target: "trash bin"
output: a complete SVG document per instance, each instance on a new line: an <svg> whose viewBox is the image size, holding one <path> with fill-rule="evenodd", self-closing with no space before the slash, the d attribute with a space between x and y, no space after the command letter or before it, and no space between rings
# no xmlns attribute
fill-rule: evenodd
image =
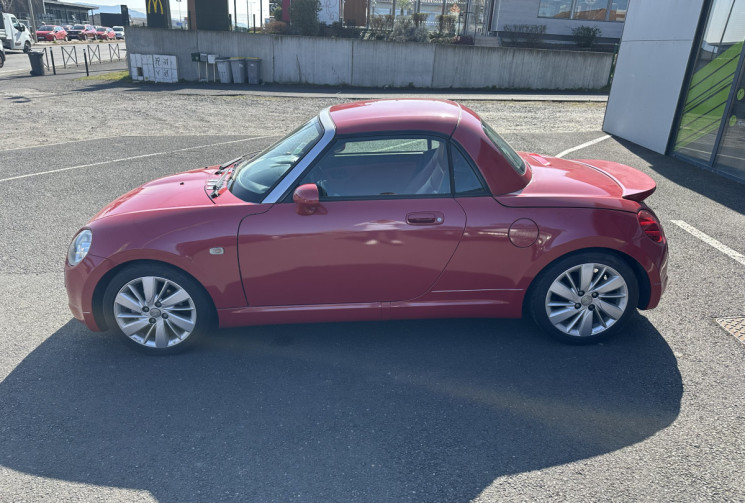
<svg viewBox="0 0 745 503"><path fill-rule="evenodd" d="M253 57L251 58L246 58L247 70L247 83L250 84L256 85L260 84L260 73L261 59Z"/></svg>
<svg viewBox="0 0 745 503"><path fill-rule="evenodd" d="M40 51L29 51L28 55L31 66L31 75L37 76L41 76L45 75L45 69L43 59L44 52Z"/></svg>
<svg viewBox="0 0 745 503"><path fill-rule="evenodd" d="M245 58L231 58L230 63L232 72L233 82L238 84L242 84L246 82L246 62Z"/></svg>
<svg viewBox="0 0 745 503"><path fill-rule="evenodd" d="M230 60L227 58L218 58L216 60L217 70L219 78L220 83L228 84L232 82L232 73Z"/></svg>

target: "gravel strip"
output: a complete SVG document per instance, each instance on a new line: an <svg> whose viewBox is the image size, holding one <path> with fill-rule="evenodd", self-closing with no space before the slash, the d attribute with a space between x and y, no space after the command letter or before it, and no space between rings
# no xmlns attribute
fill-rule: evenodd
<svg viewBox="0 0 745 503"><path fill-rule="evenodd" d="M25 118L6 130L0 150L128 135L150 135L173 136L203 134L243 134L248 135L285 134L326 106L350 101L342 98L275 97L238 94L230 96L197 88L194 94L168 92L170 88L73 79L50 78L36 79L25 78L4 80L0 89L0 110L9 109L5 115ZM472 108L502 133L525 132L544 132L548 133L600 131L606 103L580 103L477 101L462 100L463 104ZM112 119L104 122L104 113Z"/></svg>

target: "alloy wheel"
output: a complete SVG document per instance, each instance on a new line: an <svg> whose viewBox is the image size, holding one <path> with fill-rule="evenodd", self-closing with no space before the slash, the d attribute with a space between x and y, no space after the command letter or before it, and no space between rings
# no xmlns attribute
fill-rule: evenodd
<svg viewBox="0 0 745 503"><path fill-rule="evenodd" d="M169 348L185 341L195 329L197 314L195 302L186 290L174 281L156 276L145 276L133 279L125 284L114 297L113 313L118 327L129 339L145 347L161 349Z"/></svg>
<svg viewBox="0 0 745 503"><path fill-rule="evenodd" d="M622 318L629 304L629 288L623 276L610 266L598 263L585 263L571 267L558 276L549 287L545 300L545 309L549 321L556 329L569 336L581 338L596 336L606 331Z"/></svg>

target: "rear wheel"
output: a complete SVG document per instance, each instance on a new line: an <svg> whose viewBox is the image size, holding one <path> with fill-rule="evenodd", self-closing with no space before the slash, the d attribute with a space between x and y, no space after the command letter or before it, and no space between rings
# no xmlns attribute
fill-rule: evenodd
<svg viewBox="0 0 745 503"><path fill-rule="evenodd" d="M172 354L189 348L208 331L212 324L212 313L210 300L200 285L188 275L172 267L147 264L129 267L116 275L108 285L104 294L104 313L108 326L118 332L128 344L142 351L152 354Z"/></svg>
<svg viewBox="0 0 745 503"><path fill-rule="evenodd" d="M613 255L604 253L584 253L562 259L548 267L539 277L531 291L529 308L532 316L541 328L563 342L574 344L587 344L601 341L620 331L635 313L639 295L637 280L631 268L622 260Z"/></svg>

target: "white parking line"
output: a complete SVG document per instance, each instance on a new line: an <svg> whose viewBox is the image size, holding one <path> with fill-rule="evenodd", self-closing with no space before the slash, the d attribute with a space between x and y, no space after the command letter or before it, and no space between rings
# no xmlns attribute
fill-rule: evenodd
<svg viewBox="0 0 745 503"><path fill-rule="evenodd" d="M743 265L745 265L745 256L742 254L728 247L722 243L685 222L681 220L672 220L673 223L700 240L706 243Z"/></svg>
<svg viewBox="0 0 745 503"><path fill-rule="evenodd" d="M268 136L252 137L243 139L196 146L178 149L162 152L153 153L110 160L94 163L50 170L42 172L32 173L1 179L0 183L20 179L37 176L57 173L72 170L131 160L139 159L161 155L173 154L173 153L223 145L248 141L276 137L276 135L270 135Z"/></svg>
<svg viewBox="0 0 745 503"><path fill-rule="evenodd" d="M605 135L605 136L589 141L577 146L563 151L554 157L560 158L570 153L584 148L598 143L612 137L609 135Z"/></svg>

